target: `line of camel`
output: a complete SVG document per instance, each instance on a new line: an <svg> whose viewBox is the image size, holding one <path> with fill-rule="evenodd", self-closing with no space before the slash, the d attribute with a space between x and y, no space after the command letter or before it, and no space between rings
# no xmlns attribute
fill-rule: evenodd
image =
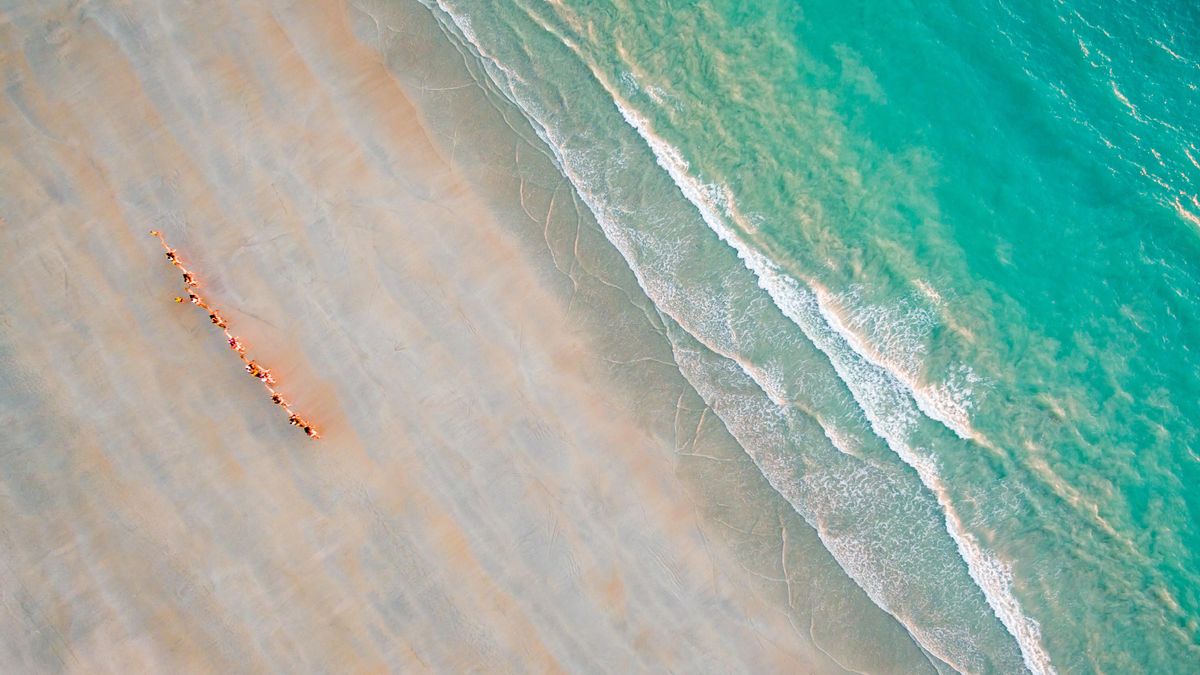
<svg viewBox="0 0 1200 675"><path fill-rule="evenodd" d="M210 321L224 333L230 347L243 362L247 372L260 381L270 394L272 402L282 408L288 415L289 423L302 429L310 438L319 439L320 435L314 426L295 412L290 405L275 388L276 382L269 369L262 366L247 356L246 350L237 337L230 332L227 321L223 318L218 310L210 306L195 290L200 286L195 276L180 261L177 251L169 246L160 231L151 229L150 234L158 239L166 252L166 258L174 266L181 271L188 299L192 304L208 312ZM173 299L178 303L183 303L185 298L178 296Z"/></svg>

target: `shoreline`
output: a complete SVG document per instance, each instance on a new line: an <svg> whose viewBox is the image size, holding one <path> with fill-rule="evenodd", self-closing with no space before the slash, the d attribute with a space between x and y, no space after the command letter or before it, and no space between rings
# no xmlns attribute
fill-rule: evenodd
<svg viewBox="0 0 1200 675"><path fill-rule="evenodd" d="M554 204L555 187L566 180L549 162L547 152L516 152L520 161L542 167L511 172L504 159L512 150L497 142L495 148L475 149L460 164L465 172L485 165L474 180L486 190L521 196L522 210L513 221L535 221L524 240L529 250L539 252L550 249L558 274L550 273L556 282L575 275L559 266L557 256L598 257L582 267L584 278L603 268L614 275L600 284L619 286L627 301L640 308L654 334L648 336L651 343L662 343L662 355L640 355L624 368L668 362L669 379L680 382L699 421L691 437L678 419L670 431L678 458L676 471L702 515L706 534L721 545L759 597L786 615L799 639L819 652L811 667L867 672L938 672L951 667L923 650L896 618L881 609L830 554L823 537L839 538L838 525L818 515L812 525L780 494L730 432L679 369L671 344L682 329L651 303L617 248L607 239L581 198L571 200L578 214L562 217L563 208ZM462 152L455 126L475 123L469 116L455 116L451 111L484 108L461 101L463 87L458 79L428 69L427 64L439 60L424 53L420 58L407 52L412 33L395 32L394 42L404 42L403 57L389 54L394 73L416 96L430 99L427 126L453 151ZM649 427L678 413L674 400L633 409L641 423ZM538 133L515 122L524 113L502 110L505 129L537 146ZM610 374L622 385L628 400L639 400L645 382L609 367ZM374 26L409 26L413 17L392 18L385 16L364 20L360 33L372 35ZM615 335L611 324L594 318L589 332L600 342ZM531 213L526 203L540 204L557 218L541 223L543 210ZM492 91L488 105L501 108L500 93ZM790 449L802 456L809 451L801 445ZM538 185L550 196L537 197ZM696 447L702 435L708 448ZM552 179L539 183L536 178L549 175ZM825 530L820 537L814 527Z"/></svg>

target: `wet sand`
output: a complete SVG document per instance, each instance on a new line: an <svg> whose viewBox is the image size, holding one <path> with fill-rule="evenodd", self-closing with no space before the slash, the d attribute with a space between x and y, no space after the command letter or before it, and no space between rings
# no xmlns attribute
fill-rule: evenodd
<svg viewBox="0 0 1200 675"><path fill-rule="evenodd" d="M755 582L790 594L783 514L731 528L767 542L760 557L776 570L753 570L705 533L679 454L727 453L700 460L745 473L749 465L673 369L644 307L603 278L583 283L567 247L535 249L540 227L514 231L510 217L463 175L374 48L355 33L370 16L340 3L135 2L5 4L0 20L0 58L7 88L0 102L0 424L0 668L3 672L656 671L794 671L832 669L778 606L750 589ZM162 230L256 358L273 369L279 388L325 435L316 443L288 424L200 311L171 301L183 289L148 229Z"/></svg>

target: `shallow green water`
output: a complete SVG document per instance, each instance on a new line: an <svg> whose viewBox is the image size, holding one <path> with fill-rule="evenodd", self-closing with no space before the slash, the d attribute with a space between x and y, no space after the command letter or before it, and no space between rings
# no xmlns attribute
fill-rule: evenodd
<svg viewBox="0 0 1200 675"><path fill-rule="evenodd" d="M1200 349L1200 135L1200 11L1183 3L1046 3L1034 9L994 3L761 2L703 2L682 7L663 2L484 3L471 0L428 0L449 38L484 66L496 91L518 105L666 321L681 370L780 492L812 526L843 570L938 663L962 671L1190 672L1200 660L1200 533L1198 529Z"/></svg>

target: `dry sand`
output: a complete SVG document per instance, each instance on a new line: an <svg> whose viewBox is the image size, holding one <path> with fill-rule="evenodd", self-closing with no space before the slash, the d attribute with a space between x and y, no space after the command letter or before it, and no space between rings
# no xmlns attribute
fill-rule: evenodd
<svg viewBox="0 0 1200 675"><path fill-rule="evenodd" d="M355 33L363 13L339 3L6 2L0 18L0 58L7 88L0 100L0 531L0 672L628 671L766 671L830 669L773 603L759 600L746 581L755 576L777 590L788 574L747 570L704 531L678 466L676 429L711 435L727 452L731 443L669 366L670 350L654 342L653 318L607 283L592 281L593 295L556 271L571 252L531 251L539 228L514 233L509 217L463 176L375 49ZM287 424L197 309L171 302L181 283L146 230L160 228L200 277L206 294L327 438L315 443ZM778 562L782 516L770 514L766 538ZM748 469L744 457L713 456L731 474ZM579 326L611 324L607 337Z"/></svg>

